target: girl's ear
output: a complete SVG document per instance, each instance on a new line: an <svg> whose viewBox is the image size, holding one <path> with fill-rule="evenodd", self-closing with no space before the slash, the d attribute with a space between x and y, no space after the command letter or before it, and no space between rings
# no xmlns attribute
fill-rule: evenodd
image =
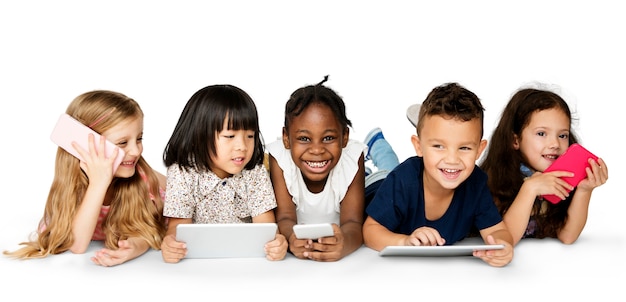
<svg viewBox="0 0 626 302"><path fill-rule="evenodd" d="M345 127L343 133L343 141L342 148L345 148L347 145L349 138L349 127Z"/></svg>
<svg viewBox="0 0 626 302"><path fill-rule="evenodd" d="M285 127L283 127L282 130L282 138L283 144L285 148L286 149L290 149L290 144L288 135L287 131Z"/></svg>
<svg viewBox="0 0 626 302"><path fill-rule="evenodd" d="M513 135L513 140L512 144L514 149L517 150L519 150L520 146L519 145L519 139L518 135L514 134Z"/></svg>

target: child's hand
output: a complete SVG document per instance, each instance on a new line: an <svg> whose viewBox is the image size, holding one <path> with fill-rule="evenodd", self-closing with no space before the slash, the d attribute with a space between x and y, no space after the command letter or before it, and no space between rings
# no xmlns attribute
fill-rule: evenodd
<svg viewBox="0 0 626 302"><path fill-rule="evenodd" d="M580 190L591 191L595 188L605 183L608 179L608 169L605 162L599 158L597 162L592 159L589 159L589 163L592 168L586 168L587 177L579 183L578 188Z"/></svg>
<svg viewBox="0 0 626 302"><path fill-rule="evenodd" d="M552 194L557 196L562 199L563 199L569 196L569 192L575 188L560 177L572 177L574 173L566 171L552 171L547 173L536 172L530 177L526 179L521 190L525 190L525 188L529 188L532 192L534 196L547 195Z"/></svg>
<svg viewBox="0 0 626 302"><path fill-rule="evenodd" d="M104 248L99 250L95 254L91 259L95 264L107 267L116 265L121 264L138 256L142 254L148 250L147 245L144 245L147 247L140 247L134 243L130 240L120 240L118 243L119 248L115 250Z"/></svg>
<svg viewBox="0 0 626 302"><path fill-rule="evenodd" d="M333 236L318 238L317 242L308 239L305 247L306 249L303 256L309 259L317 261L336 261L340 259L344 246L344 236L342 230L337 224L333 223L332 225L334 234Z"/></svg>
<svg viewBox="0 0 626 302"><path fill-rule="evenodd" d="M161 246L161 251L163 259L166 263L177 263L186 256L187 252L186 244L183 242L179 242L175 240L175 234L169 234L171 235L166 235L163 239Z"/></svg>
<svg viewBox="0 0 626 302"><path fill-rule="evenodd" d="M89 134L88 139L89 150L85 150L76 143L72 141L72 145L84 160L80 162L81 169L86 173L90 183L99 182L108 186L114 177L113 164L119 151L117 147L108 159L105 155L106 138L101 135L99 142L95 144L93 134Z"/></svg>
<svg viewBox="0 0 626 302"><path fill-rule="evenodd" d="M267 259L272 261L281 260L285 258L287 252L288 244L286 238L281 234L276 234L275 239L267 243L264 247Z"/></svg>
<svg viewBox="0 0 626 302"><path fill-rule="evenodd" d="M445 239L443 239L437 230L433 228L429 227L421 227L414 230L412 234L408 236L405 242L405 245L410 246L435 246L440 245L440 246L445 244Z"/></svg>
<svg viewBox="0 0 626 302"><path fill-rule="evenodd" d="M485 243L493 245L494 244L503 244L505 248L498 250L481 250L473 252L473 256L481 259L485 262L492 266L499 267L505 266L512 261L513 255L513 246L509 243L503 240L498 240L496 241L492 235L488 235Z"/></svg>
<svg viewBox="0 0 626 302"><path fill-rule="evenodd" d="M294 256L300 259L306 259L308 258L303 255L307 251L312 251L312 248L310 244L307 239L297 239L294 232L292 234L289 239L289 249Z"/></svg>

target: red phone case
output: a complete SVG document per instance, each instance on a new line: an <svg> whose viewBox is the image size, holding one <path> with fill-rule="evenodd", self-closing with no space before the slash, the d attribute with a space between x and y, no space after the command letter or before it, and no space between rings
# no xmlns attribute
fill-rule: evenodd
<svg viewBox="0 0 626 302"><path fill-rule="evenodd" d="M598 157L583 147L578 143L573 144L547 168L544 172L557 171L567 171L575 173L573 177L563 177L561 178L571 185L575 187L584 179L586 178L586 173L585 169L590 166L587 159L591 158L597 161ZM561 201L561 200L558 196L550 194L551 195L543 195L542 197L552 203L555 204Z"/></svg>

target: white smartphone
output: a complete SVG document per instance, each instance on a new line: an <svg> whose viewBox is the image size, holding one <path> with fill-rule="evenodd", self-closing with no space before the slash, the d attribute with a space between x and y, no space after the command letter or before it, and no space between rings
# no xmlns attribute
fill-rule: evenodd
<svg viewBox="0 0 626 302"><path fill-rule="evenodd" d="M94 143L98 144L101 135L64 112L59 118L54 128L50 137L53 142L80 160L83 160L77 150L72 147L72 141L76 142L79 146L88 151L88 134L94 134ZM109 155L113 153L114 149L118 148L118 154L113 164L113 171L116 171L125 156L124 150L120 149L113 143L107 140L105 146L105 155Z"/></svg>
<svg viewBox="0 0 626 302"><path fill-rule="evenodd" d="M298 224L293 226L293 230L295 234L297 239L316 239L324 237L333 236L334 232L331 223L321 223L319 224Z"/></svg>

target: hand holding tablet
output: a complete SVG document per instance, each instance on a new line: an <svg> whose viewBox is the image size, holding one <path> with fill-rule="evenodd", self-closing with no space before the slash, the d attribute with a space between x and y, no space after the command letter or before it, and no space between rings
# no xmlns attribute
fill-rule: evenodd
<svg viewBox="0 0 626 302"><path fill-rule="evenodd" d="M477 250L494 250L503 249L505 245L499 244L476 244L474 245L455 245L433 246L387 246L379 252L379 256L409 256L432 257L443 257L466 256L472 256L473 252Z"/></svg>

